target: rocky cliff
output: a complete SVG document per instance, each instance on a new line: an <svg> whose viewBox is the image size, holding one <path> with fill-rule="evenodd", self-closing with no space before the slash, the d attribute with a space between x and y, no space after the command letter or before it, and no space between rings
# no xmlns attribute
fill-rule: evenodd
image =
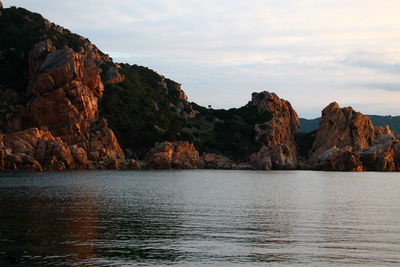
<svg viewBox="0 0 400 267"><path fill-rule="evenodd" d="M297 166L297 150L294 136L300 126L298 116L288 101L281 99L273 93L267 92L260 93L254 93L252 96L252 100L248 105L256 106L258 111L267 111L273 116L270 120L260 124L255 125L255 141L260 144L261 148L250 156L250 162L254 168L263 170L278 169L295 169Z"/></svg>
<svg viewBox="0 0 400 267"><path fill-rule="evenodd" d="M26 155L41 164L42 169L90 168L97 164L108 165L116 161L124 161L124 154L113 132L108 126L106 121L99 117L99 100L103 95L104 83L111 83L117 80L102 79L102 65L108 64L117 72L111 59L102 53L86 39L73 34L66 30L49 22L38 15L22 9L11 8L4 9L0 19L1 31L8 33L7 38L2 40L1 45L2 54L0 60L0 66L9 65L19 77L0 75L0 86L2 102L2 113L0 125L3 132L7 134L4 140L4 147L10 155ZM117 73L108 77L119 76L118 82L124 78ZM26 40L16 38L21 35L25 35Z"/></svg>

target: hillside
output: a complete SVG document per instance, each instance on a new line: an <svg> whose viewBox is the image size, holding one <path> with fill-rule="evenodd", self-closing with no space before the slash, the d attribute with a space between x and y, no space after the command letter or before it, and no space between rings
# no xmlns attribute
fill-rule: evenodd
<svg viewBox="0 0 400 267"><path fill-rule="evenodd" d="M400 116L389 116L371 115L367 115L372 121L375 126L384 126L388 125L389 126L391 130L393 130L396 135L400 135ZM321 118L309 119L300 118L301 126L300 130L303 132L308 133L313 131L317 129Z"/></svg>
<svg viewBox="0 0 400 267"><path fill-rule="evenodd" d="M124 154L129 158L141 159L159 142L187 141L195 144L200 153L209 152L225 155L236 160L247 161L250 154L256 151L260 145L255 140L255 125L271 119L270 112L257 110L255 106L246 105L239 109L221 110L207 109L189 101L180 84L167 78L148 68L136 65L117 64L107 55L102 52L87 39L48 21L40 15L21 8L12 7L1 10L0 19L0 33L3 38L0 41L0 66L3 70L0 74L0 132L15 139L5 138L5 145L12 150L27 155L30 166L45 166L49 169L56 168L45 159L37 160L37 139L44 135L69 151L78 149L85 159L79 164L83 169L85 166L96 167L100 161L102 166L118 166L124 159ZM58 152L54 152L60 169L75 168L76 157L67 160ZM31 128L45 129L49 132L24 132ZM16 147L22 140L29 143L29 147Z"/></svg>

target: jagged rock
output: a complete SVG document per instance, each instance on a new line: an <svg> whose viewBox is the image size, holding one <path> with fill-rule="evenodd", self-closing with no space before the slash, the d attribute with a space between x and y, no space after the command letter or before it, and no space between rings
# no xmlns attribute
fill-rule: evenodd
<svg viewBox="0 0 400 267"><path fill-rule="evenodd" d="M87 41L78 53L69 47L57 49L51 40L47 39L34 45L29 53L28 60L30 82L28 87L26 96L30 99L25 107L21 107L14 120L7 121L9 131L46 126L53 137L60 137L62 142L57 141L51 149L62 150L60 144L72 146L69 150L74 156L75 160L72 166L70 161L60 164L55 159L47 159L46 165L53 169L74 168L83 168L88 165L89 160L96 162L104 161L107 166L115 166L111 162L124 160L124 155L113 132L108 126L106 122L99 118L98 102L103 92L104 86L100 75L102 71L100 66L104 61L104 57L98 49ZM47 144L39 144L39 162L43 163L44 153L48 153ZM118 71L116 69L113 75L117 75Z"/></svg>
<svg viewBox="0 0 400 267"><path fill-rule="evenodd" d="M107 71L105 75L106 83L115 84L122 82L125 78L124 75L121 75L116 67L110 67Z"/></svg>
<svg viewBox="0 0 400 267"><path fill-rule="evenodd" d="M4 9L3 8L3 5L1 1L0 2L0 10Z"/></svg>
<svg viewBox="0 0 400 267"><path fill-rule="evenodd" d="M60 49L52 52L47 49L42 50L36 47L30 52L30 66L40 65L36 73L29 74L33 78L28 89L28 95L32 96L32 100L28 108L29 120L32 126L45 125L51 128L60 126L74 122L89 120L96 120L98 117L98 97L102 94L104 87L100 76L101 70L99 66L101 58L97 51L92 51L88 50L81 54L69 48ZM41 56L44 52L48 53L41 64L36 62L42 62ZM40 43L35 46L41 47L45 45ZM37 50L42 51L42 53L38 53ZM32 66L32 70L36 69Z"/></svg>
<svg viewBox="0 0 400 267"><path fill-rule="evenodd" d="M231 160L224 156L211 153L206 153L201 156L201 158L204 163L204 168L209 169L232 169L233 167L233 163Z"/></svg>
<svg viewBox="0 0 400 267"><path fill-rule="evenodd" d="M9 168L43 170L59 170L79 168L84 168L87 161L87 157L85 151L76 147L77 146L71 147L65 143L60 138L56 138L47 130L41 130L37 128L33 128L7 135L4 138L4 147L12 152L5 158L8 163L4 164Z"/></svg>
<svg viewBox="0 0 400 267"><path fill-rule="evenodd" d="M395 138L395 137L386 135L378 138L375 145L365 149L360 152L360 159L363 163L364 167L367 171L400 171L400 137Z"/></svg>
<svg viewBox="0 0 400 267"><path fill-rule="evenodd" d="M87 149L88 153L88 159L99 162L100 161L104 162L108 165L113 167L117 166L115 162L125 161L125 156L122 150L114 133L108 126L107 120L102 119L92 127L93 132L90 138Z"/></svg>
<svg viewBox="0 0 400 267"><path fill-rule="evenodd" d="M250 163L242 162L238 162L240 163L235 163L232 165L232 169L235 170L254 170L254 168Z"/></svg>
<svg viewBox="0 0 400 267"><path fill-rule="evenodd" d="M359 154L353 151L353 147L349 146L342 148L338 148L335 146L330 149L326 151L319 157L318 162L316 169L320 170L329 171L363 171L363 167L361 161L360 163Z"/></svg>
<svg viewBox="0 0 400 267"><path fill-rule="evenodd" d="M5 169L16 170L23 170L40 172L44 171L40 163L38 162L32 157L23 153L18 153L16 154L10 154L5 156Z"/></svg>
<svg viewBox="0 0 400 267"><path fill-rule="evenodd" d="M272 119L262 124L258 124L255 126L256 136L256 141L262 145L261 149L257 152L251 155L249 161L254 168L263 170L278 169L293 169L297 167L297 153L294 135L299 130L299 118L289 102L279 98L276 94L268 92L264 92L260 93L252 93L252 101L247 105L256 105L259 112L269 111L272 115Z"/></svg>
<svg viewBox="0 0 400 267"><path fill-rule="evenodd" d="M121 164L120 168L122 169L129 170L140 170L142 168L141 164L137 161L133 159L129 159L125 161Z"/></svg>
<svg viewBox="0 0 400 267"><path fill-rule="evenodd" d="M313 144L312 153L310 157L310 162L316 162L320 156L326 151L334 147L341 148L352 146L354 151L358 151L369 147L374 144L375 140L381 135L393 135L393 132L387 127L375 127L367 116L355 111L350 107L340 108L336 102L333 102L322 111L322 115L318 130Z"/></svg>
<svg viewBox="0 0 400 267"><path fill-rule="evenodd" d="M170 104L171 109L174 109L177 114L182 117L192 119L196 117L196 114L193 109L192 105L188 102L188 98L184 91L181 88L181 84L175 82L169 79L166 79L164 76L160 75L161 79L160 83L164 89L166 93L175 96L177 96L178 102L176 103L170 103Z"/></svg>
<svg viewBox="0 0 400 267"><path fill-rule="evenodd" d="M154 169L191 169L200 168L204 165L201 159L200 160L199 152L195 149L194 145L188 142L163 142L155 145L155 147L146 155L147 168Z"/></svg>

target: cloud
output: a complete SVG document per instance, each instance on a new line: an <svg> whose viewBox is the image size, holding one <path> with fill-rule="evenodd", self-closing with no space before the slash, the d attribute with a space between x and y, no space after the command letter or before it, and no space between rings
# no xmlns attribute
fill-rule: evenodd
<svg viewBox="0 0 400 267"><path fill-rule="evenodd" d="M358 86L368 88L383 90L388 91L396 91L400 92L400 82L398 83L367 83L355 84L355 86Z"/></svg>
<svg viewBox="0 0 400 267"><path fill-rule="evenodd" d="M364 51L357 51L339 61L341 63L350 66L366 68L372 69L376 70L380 72L386 72L391 73L400 74L400 61L395 61L388 59L386 59L384 54L369 53Z"/></svg>

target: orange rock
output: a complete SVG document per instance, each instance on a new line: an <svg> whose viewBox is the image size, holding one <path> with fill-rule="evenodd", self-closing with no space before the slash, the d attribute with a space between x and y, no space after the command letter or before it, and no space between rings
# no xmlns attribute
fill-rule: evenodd
<svg viewBox="0 0 400 267"><path fill-rule="evenodd" d="M261 143L261 149L257 152L251 155L249 162L254 168L263 170L276 169L293 169L297 167L297 151L294 136L299 129L300 125L297 114L294 110L289 102L279 98L275 93L263 92L261 93L252 93L252 101L247 105L256 105L259 112L269 111L272 115L272 119L262 124L258 124L255 126L256 136L256 142Z"/></svg>
<svg viewBox="0 0 400 267"><path fill-rule="evenodd" d="M203 163L199 156L199 152L195 149L194 145L188 142L163 142L155 145L155 146L146 156L146 167L152 169L190 169L201 168L203 167Z"/></svg>
<svg viewBox="0 0 400 267"><path fill-rule="evenodd" d="M49 170L59 170L76 168L77 166L82 167L87 159L86 152L78 147L71 147L65 143L59 138L54 137L48 130L41 130L37 128L33 128L7 135L4 138L4 147L13 151L9 158L10 164L15 163L19 166L23 164L33 166L37 169L36 166L40 166L40 169Z"/></svg>
<svg viewBox="0 0 400 267"><path fill-rule="evenodd" d="M233 163L231 160L224 156L211 153L206 153L202 155L201 159L203 160L204 164L204 168L209 169L232 169L233 167Z"/></svg>
<svg viewBox="0 0 400 267"><path fill-rule="evenodd" d="M353 147L353 151L358 151L369 147L374 144L377 139L380 135L393 135L393 132L387 127L375 127L367 116L355 111L351 107L341 108L334 101L323 110L321 119L312 148L312 154L310 158L311 162L318 162L319 157L328 150L334 147L336 147L340 149L349 146Z"/></svg>
<svg viewBox="0 0 400 267"><path fill-rule="evenodd" d="M353 151L353 148L349 146L342 148L333 147L325 152L319 157L319 161L317 167L318 170L331 171L363 171L363 167L361 162L359 158L359 154Z"/></svg>

